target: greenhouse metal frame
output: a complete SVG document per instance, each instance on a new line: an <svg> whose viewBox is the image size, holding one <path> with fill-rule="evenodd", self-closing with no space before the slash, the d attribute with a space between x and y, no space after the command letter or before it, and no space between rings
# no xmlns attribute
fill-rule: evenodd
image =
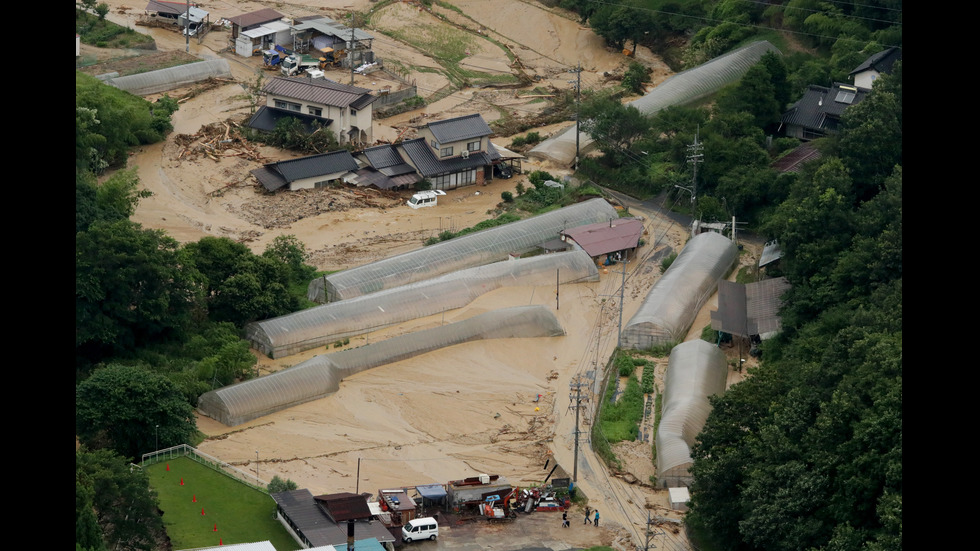
<svg viewBox="0 0 980 551"><path fill-rule="evenodd" d="M107 84L140 96L164 92L199 82L213 77L218 78L232 78L229 62L225 59L213 59L137 74L106 79Z"/></svg>
<svg viewBox="0 0 980 551"><path fill-rule="evenodd" d="M691 450L711 411L709 396L725 393L727 377L727 360L723 352L713 344L699 339L680 344L671 350L664 382L663 405L656 436L657 468L657 477L664 487L690 486L691 481L690 468L693 462Z"/></svg>
<svg viewBox="0 0 980 551"><path fill-rule="evenodd" d="M717 288L719 280L729 273L738 257L737 246L726 237L714 232L706 232L693 237L649 292L638 310L623 329L622 344L624 348L645 349L682 342L700 310Z"/></svg>
<svg viewBox="0 0 980 551"><path fill-rule="evenodd" d="M725 86L737 81L769 51L780 53L777 48L767 41L758 41L718 57L698 66L673 75L644 96L627 104L636 108L643 114L651 116L663 109L671 106L688 104L716 92ZM561 133L540 143L528 152L529 157L546 159L562 165L570 165L575 160L577 141L580 156L594 147L594 140L587 132L576 132L577 126L571 126Z"/></svg>
<svg viewBox="0 0 980 551"><path fill-rule="evenodd" d="M618 212L604 199L596 198L526 219L462 236L378 261L311 280L307 293L310 300L320 302L345 300L395 287L429 279L455 271L507 259L511 255L532 251L546 241L557 238L564 229L620 218Z"/></svg>
<svg viewBox="0 0 980 551"><path fill-rule="evenodd" d="M388 326L465 306L483 294L505 286L534 286L598 281L599 275L596 265L585 251L579 250L548 254L521 259L502 261L458 271L432 279L316 307L287 315L250 324L246 328L246 338L257 349L273 358L280 358Z"/></svg>
<svg viewBox="0 0 980 551"><path fill-rule="evenodd" d="M379 366L395 362L442 348L478 339L548 337L563 336L565 332L554 313L544 306L534 305L500 309L483 313L459 322L415 332L356 348L318 356L289 368L265 376L207 392L198 399L198 411L228 426L234 426L265 415L330 395L337 391L342 378Z"/></svg>

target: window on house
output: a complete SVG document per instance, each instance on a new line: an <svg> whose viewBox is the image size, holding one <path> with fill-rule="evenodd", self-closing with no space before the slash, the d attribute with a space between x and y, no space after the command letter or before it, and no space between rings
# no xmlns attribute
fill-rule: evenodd
<svg viewBox="0 0 980 551"><path fill-rule="evenodd" d="M352 108L350 111L351 118L357 116L357 110Z"/></svg>
<svg viewBox="0 0 980 551"><path fill-rule="evenodd" d="M301 104L289 102L282 100L277 99L274 101L274 105L276 108L288 110L297 112L301 112Z"/></svg>
<svg viewBox="0 0 980 551"><path fill-rule="evenodd" d="M308 106L308 114L319 117L322 117L322 109L318 107Z"/></svg>
<svg viewBox="0 0 980 551"><path fill-rule="evenodd" d="M480 151L481 149L481 142L482 141L478 140L477 141L473 141L468 143L467 146L467 151L473 152Z"/></svg>
<svg viewBox="0 0 980 551"><path fill-rule="evenodd" d="M443 157L448 157L453 155L453 148L454 147L450 146L449 147L445 147L440 150L440 156Z"/></svg>

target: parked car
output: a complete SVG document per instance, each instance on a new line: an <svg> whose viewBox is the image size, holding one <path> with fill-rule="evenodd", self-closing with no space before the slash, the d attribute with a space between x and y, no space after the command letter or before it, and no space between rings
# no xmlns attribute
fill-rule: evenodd
<svg viewBox="0 0 980 551"><path fill-rule="evenodd" d="M494 176L506 179L512 178L513 174L513 170L511 166L506 164L495 164L493 171Z"/></svg>

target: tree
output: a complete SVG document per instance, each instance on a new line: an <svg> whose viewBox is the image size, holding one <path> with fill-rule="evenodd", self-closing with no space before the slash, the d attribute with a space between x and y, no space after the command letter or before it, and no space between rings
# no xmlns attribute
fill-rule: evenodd
<svg viewBox="0 0 980 551"><path fill-rule="evenodd" d="M198 274L182 257L178 243L158 230L146 230L128 220L118 220L110 222L96 222L85 231L76 234L76 350L94 363L109 353L116 354L127 352L156 341L180 335L187 327L199 303L200 292L197 284Z"/></svg>
<svg viewBox="0 0 980 551"><path fill-rule="evenodd" d="M624 88L635 94L639 94L643 92L643 85L651 80L648 69L638 62L632 61L629 66L623 78L622 84Z"/></svg>
<svg viewBox="0 0 980 551"><path fill-rule="evenodd" d="M634 143L645 136L651 128L651 119L643 114L634 106L621 104L612 98L599 98L583 104L581 112L582 121L581 128L597 141L601 150L614 159L613 164L621 164L614 162L631 149Z"/></svg>
<svg viewBox="0 0 980 551"><path fill-rule="evenodd" d="M166 537L155 494L150 487L148 477L143 470L130 468L124 458L108 450L89 451L84 448L76 450L76 550L101 551L107 549L121 549L150 551L163 548Z"/></svg>
<svg viewBox="0 0 980 551"><path fill-rule="evenodd" d="M109 5L104 2L95 6L95 11L98 16L99 20L104 20L110 9Z"/></svg>
<svg viewBox="0 0 980 551"><path fill-rule="evenodd" d="M189 442L197 430L192 407L183 398L176 386L166 378L138 367L114 364L95 370L91 376L76 387L76 435L83 444L93 449L108 448L127 458L135 460L145 452Z"/></svg>
<svg viewBox="0 0 980 551"><path fill-rule="evenodd" d="M294 490L298 488L297 483L289 479L283 480L276 474L268 484L267 489L270 494L281 492Z"/></svg>

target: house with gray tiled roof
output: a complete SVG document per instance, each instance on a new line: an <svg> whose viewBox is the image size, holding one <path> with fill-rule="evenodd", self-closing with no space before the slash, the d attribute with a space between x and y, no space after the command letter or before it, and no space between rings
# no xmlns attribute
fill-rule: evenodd
<svg viewBox="0 0 980 551"><path fill-rule="evenodd" d="M345 85L324 79L276 77L267 82L262 91L267 95L266 105L260 108L248 123L249 127L265 131L275 127L275 122L285 116L294 116L304 122L317 121L334 134L340 144L371 144L373 140L372 122L373 118L372 103L378 99L368 89Z"/></svg>
<svg viewBox="0 0 980 551"><path fill-rule="evenodd" d="M811 84L802 98L795 103L782 115L780 128L785 130L785 135L803 140L814 139L838 132L841 115L846 108L862 101L870 90L836 82L831 88Z"/></svg>
<svg viewBox="0 0 980 551"><path fill-rule="evenodd" d="M902 60L902 50L896 47L892 47L877 53L871 56L855 69L850 74L855 86L862 88L871 89L874 82L881 74L886 74L890 73L895 62Z"/></svg>
<svg viewBox="0 0 980 551"><path fill-rule="evenodd" d="M250 172L267 191L274 191L284 188L293 191L301 189L312 189L329 186L336 183L352 181L359 165L349 151L345 150L269 163Z"/></svg>
<svg viewBox="0 0 980 551"><path fill-rule="evenodd" d="M468 185L484 183L492 178L492 165L500 161L501 156L490 142L492 130L478 113L446 120L432 122L420 130L418 139L404 141L401 146L410 163L422 177L426 178L432 185L432 189L446 190Z"/></svg>

